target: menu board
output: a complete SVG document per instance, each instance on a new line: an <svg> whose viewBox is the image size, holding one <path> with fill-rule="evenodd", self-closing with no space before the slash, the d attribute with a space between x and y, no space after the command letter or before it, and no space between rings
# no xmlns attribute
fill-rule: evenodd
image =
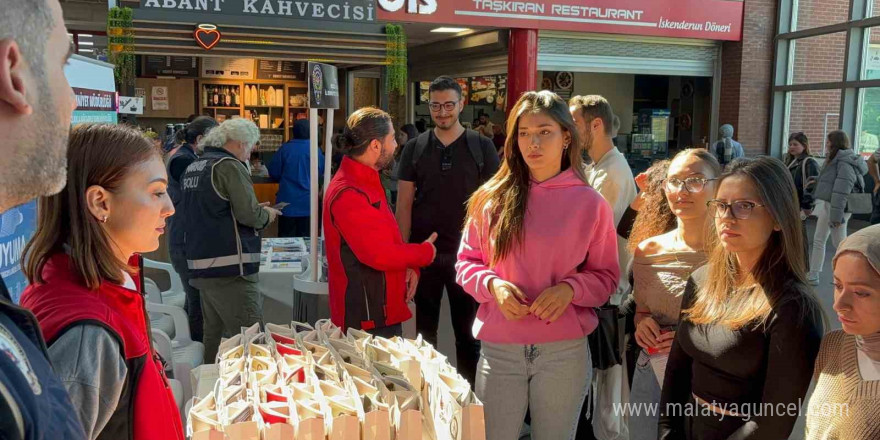
<svg viewBox="0 0 880 440"><path fill-rule="evenodd" d="M470 96L470 100L472 104L494 104L497 94L497 76L479 76L471 79Z"/></svg>
<svg viewBox="0 0 880 440"><path fill-rule="evenodd" d="M293 61L269 60L259 59L257 62L257 79L280 80L287 80L306 81L306 63Z"/></svg>
<svg viewBox="0 0 880 440"><path fill-rule="evenodd" d="M212 57L204 57L201 64L201 77L206 78L233 79L254 79L255 73L255 60L252 58L234 58Z"/></svg>
<svg viewBox="0 0 880 440"><path fill-rule="evenodd" d="M197 78L199 74L198 58L185 56L167 56L145 55L141 57L143 61L142 75L147 77L152 76L168 76Z"/></svg>

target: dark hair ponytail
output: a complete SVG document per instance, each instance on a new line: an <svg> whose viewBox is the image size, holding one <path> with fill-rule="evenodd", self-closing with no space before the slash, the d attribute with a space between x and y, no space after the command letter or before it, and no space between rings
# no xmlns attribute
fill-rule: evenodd
<svg viewBox="0 0 880 440"><path fill-rule="evenodd" d="M372 140L381 140L391 133L392 128L391 126L392 120L389 114L379 109L372 107L365 107L354 112L348 119L342 134L339 138L338 143L338 147L342 153L351 157L358 157L364 153Z"/></svg>

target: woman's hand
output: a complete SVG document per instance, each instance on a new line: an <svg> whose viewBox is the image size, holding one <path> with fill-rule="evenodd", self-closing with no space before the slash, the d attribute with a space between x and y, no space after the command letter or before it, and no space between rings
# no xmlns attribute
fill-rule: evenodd
<svg viewBox="0 0 880 440"><path fill-rule="evenodd" d="M635 336L637 344L645 350L657 348L658 343L661 336L661 330L659 324L650 316L644 316L637 325Z"/></svg>
<svg viewBox="0 0 880 440"><path fill-rule="evenodd" d="M668 331L666 332L661 332L660 338L657 338L658 344L653 348L660 354L669 353L674 340L675 332L673 331Z"/></svg>
<svg viewBox="0 0 880 440"><path fill-rule="evenodd" d="M567 309L573 298L574 292L571 286L567 283L560 283L543 291L528 310L539 319L553 322L559 318Z"/></svg>
<svg viewBox="0 0 880 440"><path fill-rule="evenodd" d="M419 279L419 275L414 269L408 268L406 271L406 284L407 288L406 295L406 302L412 301L414 297L416 292Z"/></svg>
<svg viewBox="0 0 880 440"><path fill-rule="evenodd" d="M528 300L524 293L518 287L511 283L498 278L493 278L489 284L490 293L494 296L500 310L507 320L513 321L521 319L529 314L529 308L526 304Z"/></svg>
<svg viewBox="0 0 880 440"><path fill-rule="evenodd" d="M835 228L840 227L842 224L842 222L832 221L831 223L830 221L830 226L832 229Z"/></svg>

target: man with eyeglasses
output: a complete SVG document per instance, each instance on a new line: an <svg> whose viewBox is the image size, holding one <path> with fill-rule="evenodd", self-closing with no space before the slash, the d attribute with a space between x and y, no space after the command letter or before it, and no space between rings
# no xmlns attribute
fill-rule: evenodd
<svg viewBox="0 0 880 440"><path fill-rule="evenodd" d="M461 87L453 78L442 76L434 80L429 87L429 108L435 127L408 141L401 155L400 163L396 217L404 239L412 243L421 243L435 231L439 234L436 242L437 256L433 264L422 271L415 298L417 331L430 343L436 346L440 311L444 288L448 295L453 328L456 339L456 353L458 370L473 386L480 347L471 330L479 304L455 282L455 262L466 212L465 206L472 193L498 170L500 162L492 140L462 126L459 119L464 106Z"/></svg>
<svg viewBox="0 0 880 440"><path fill-rule="evenodd" d="M634 177L625 157L614 145L612 140L615 115L610 104L604 97L597 95L573 96L569 102L571 114L578 129L578 133L585 150L592 161L586 167L586 173L589 184L600 193L612 207L615 227L617 226L629 206L637 195ZM617 292L611 299L618 301L630 288L627 271L631 256L627 248L627 240L618 235L618 248L621 277Z"/></svg>

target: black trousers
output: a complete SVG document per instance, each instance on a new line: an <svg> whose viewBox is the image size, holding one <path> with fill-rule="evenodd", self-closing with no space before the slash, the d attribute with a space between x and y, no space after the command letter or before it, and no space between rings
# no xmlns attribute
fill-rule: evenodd
<svg viewBox="0 0 880 440"><path fill-rule="evenodd" d="M403 336L402 325L400 324L390 325L392 326L383 327L379 327L369 330L363 330L366 332L374 336L381 337L388 339L392 338L396 336Z"/></svg>
<svg viewBox="0 0 880 440"><path fill-rule="evenodd" d="M310 216L296 217L280 216L278 219L278 237L308 237L310 234Z"/></svg>
<svg viewBox="0 0 880 440"><path fill-rule="evenodd" d="M189 284L190 276L185 254L175 250L170 250L170 256L172 265L179 276L184 287L186 300L185 307L190 328L191 337L193 341L203 342L203 315L199 290Z"/></svg>
<svg viewBox="0 0 880 440"><path fill-rule="evenodd" d="M473 387L476 374L476 368L480 353L480 342L473 337L472 328L479 304L455 282L454 258L450 258L449 255L438 255L438 262L422 270L415 297L416 309L416 322L417 332L421 334L425 340L436 347L441 305L444 289L448 294L452 324L456 340L455 344L458 371Z"/></svg>

